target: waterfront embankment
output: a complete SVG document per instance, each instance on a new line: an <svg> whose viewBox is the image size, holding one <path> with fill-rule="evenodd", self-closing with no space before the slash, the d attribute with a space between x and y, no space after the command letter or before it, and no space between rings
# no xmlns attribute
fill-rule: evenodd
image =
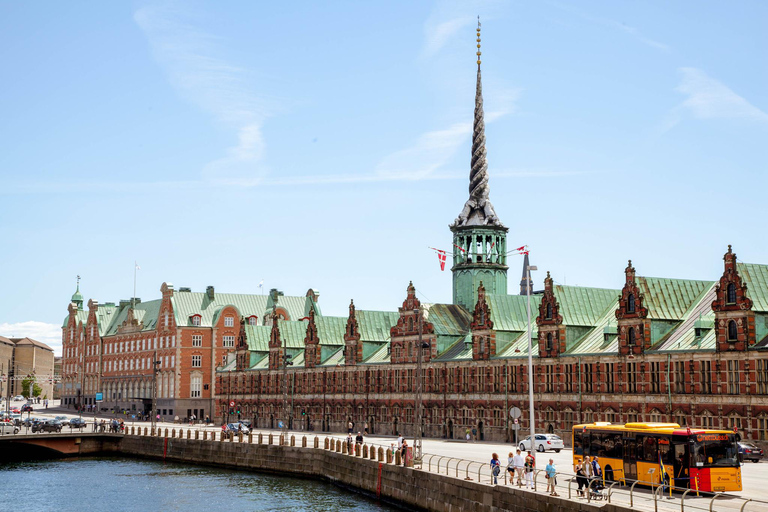
<svg viewBox="0 0 768 512"><path fill-rule="evenodd" d="M515 512L568 512L595 511L595 505L520 490L507 486L493 486L402 466L389 462L383 450L366 450L358 456L350 456L343 452L338 442L314 436L297 438L282 444L279 436L260 439L254 436L252 442L232 442L219 440L129 435L125 436L120 444L122 454L163 460L250 470L320 479L376 497L383 501L411 509L441 512L456 512L463 511L486 512L510 511ZM631 508L605 503L600 508L608 512L629 512Z"/></svg>

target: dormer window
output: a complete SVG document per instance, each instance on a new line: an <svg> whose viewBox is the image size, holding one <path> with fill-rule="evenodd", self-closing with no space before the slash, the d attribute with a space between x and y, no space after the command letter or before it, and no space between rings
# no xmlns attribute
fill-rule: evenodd
<svg viewBox="0 0 768 512"><path fill-rule="evenodd" d="M199 315L193 315L190 317L191 323L194 326L200 326L201 324L201 316Z"/></svg>
<svg viewBox="0 0 768 512"><path fill-rule="evenodd" d="M627 310L630 314L635 312L635 298L633 294L629 294L628 296L627 303Z"/></svg>
<svg viewBox="0 0 768 512"><path fill-rule="evenodd" d="M728 341L737 341L738 329L735 321L731 320L728 324Z"/></svg>
<svg viewBox="0 0 768 512"><path fill-rule="evenodd" d="M546 307L546 318L547 320L551 320L553 317L552 305L548 303Z"/></svg>
<svg viewBox="0 0 768 512"><path fill-rule="evenodd" d="M254 315L248 317L248 325L254 326L257 325L258 318Z"/></svg>
<svg viewBox="0 0 768 512"><path fill-rule="evenodd" d="M635 328L631 327L629 330L628 335L628 345L633 347L636 343L636 337Z"/></svg>
<svg viewBox="0 0 768 512"><path fill-rule="evenodd" d="M727 287L726 299L726 303L729 304L735 304L736 302L736 288L734 283L729 283Z"/></svg>
<svg viewBox="0 0 768 512"><path fill-rule="evenodd" d="M224 326L227 327L233 327L234 325L234 317L228 316L226 316L224 320Z"/></svg>

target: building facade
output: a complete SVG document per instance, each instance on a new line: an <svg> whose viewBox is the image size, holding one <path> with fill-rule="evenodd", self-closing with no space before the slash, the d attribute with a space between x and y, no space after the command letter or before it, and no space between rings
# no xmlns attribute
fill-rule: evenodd
<svg viewBox="0 0 768 512"><path fill-rule="evenodd" d="M214 376L216 368L226 365L233 353L241 319L253 326L271 322L274 315L285 320L306 317L308 309L319 309L316 304L319 294L312 289L303 297L289 297L274 289L269 295L221 294L210 285L203 294L183 287L176 291L171 283L162 283L160 299L144 302L138 298L103 304L90 299L85 310L79 288L73 296L62 328L61 395L63 405L74 408L90 406L112 411L128 411L133 414L145 416L150 412L154 396L159 414L166 419L195 416L201 418L211 415L216 382ZM103 393L103 402L96 404L96 393Z"/></svg>
<svg viewBox="0 0 768 512"><path fill-rule="evenodd" d="M0 336L0 386L0 397L7 398L22 394L23 380L33 376L36 384L41 388L40 397L50 399L54 398L54 356L52 348L41 342L27 337L21 338L8 338Z"/></svg>
<svg viewBox="0 0 768 512"><path fill-rule="evenodd" d="M489 199L479 50L469 196L458 218L450 225L453 247L453 304L421 304L410 282L401 306L392 312L363 311L350 304L348 317L326 317L314 314L297 321L274 321L271 326L250 327L241 321L236 358L217 372L216 414L225 422L234 416L251 419L257 426L273 428L282 420L300 429L342 431L350 421L375 433L412 435L416 428L416 379L419 375L418 354L422 350L423 434L434 437L461 438L474 429L481 440L514 441L518 429L529 433L531 413L528 403L528 304L531 310L535 431L560 434L569 443L572 425L583 422L665 421L693 427L737 429L748 439L768 442L768 265L740 263L729 245L724 257L723 274L704 281L640 276L630 260L621 290L557 285L547 273L542 291L535 293L524 267L520 296L507 294L507 227L500 222ZM518 424L509 415L513 406L524 411Z"/></svg>

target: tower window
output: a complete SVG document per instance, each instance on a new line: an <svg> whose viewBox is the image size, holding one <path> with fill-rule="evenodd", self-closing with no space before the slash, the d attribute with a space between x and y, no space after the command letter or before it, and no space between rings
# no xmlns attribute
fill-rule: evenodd
<svg viewBox="0 0 768 512"><path fill-rule="evenodd" d="M729 283L727 287L726 299L726 303L729 304L735 304L736 302L736 288L734 283Z"/></svg>
<svg viewBox="0 0 768 512"><path fill-rule="evenodd" d="M414 322L413 317L409 317L408 322L408 331L413 331L414 327Z"/></svg>
<svg viewBox="0 0 768 512"><path fill-rule="evenodd" d="M547 320L551 320L553 317L552 305L548 303L546 307L546 318Z"/></svg>
<svg viewBox="0 0 768 512"><path fill-rule="evenodd" d="M636 337L635 328L631 327L629 330L628 335L628 345L633 347L636 343Z"/></svg>
<svg viewBox="0 0 768 512"><path fill-rule="evenodd" d="M627 301L627 310L630 314L635 312L635 298L633 294L629 294Z"/></svg>
<svg viewBox="0 0 768 512"><path fill-rule="evenodd" d="M550 351L553 347L553 343L552 333L548 333L546 337L546 350Z"/></svg>
<svg viewBox="0 0 768 512"><path fill-rule="evenodd" d="M735 321L731 320L728 324L728 341L736 341L738 333L737 326Z"/></svg>

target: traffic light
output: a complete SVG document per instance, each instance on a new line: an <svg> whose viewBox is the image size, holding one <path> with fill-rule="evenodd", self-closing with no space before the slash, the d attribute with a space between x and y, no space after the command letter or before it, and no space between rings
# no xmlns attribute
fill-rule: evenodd
<svg viewBox="0 0 768 512"><path fill-rule="evenodd" d="M292 355L286 354L283 356L285 363L286 366L291 366L294 364L292 360Z"/></svg>
<svg viewBox="0 0 768 512"><path fill-rule="evenodd" d="M242 412L240 410L238 407L237 411L236 411L238 415Z"/></svg>
<svg viewBox="0 0 768 512"><path fill-rule="evenodd" d="M304 409L301 410L301 415L304 416L306 415L306 413Z"/></svg>

